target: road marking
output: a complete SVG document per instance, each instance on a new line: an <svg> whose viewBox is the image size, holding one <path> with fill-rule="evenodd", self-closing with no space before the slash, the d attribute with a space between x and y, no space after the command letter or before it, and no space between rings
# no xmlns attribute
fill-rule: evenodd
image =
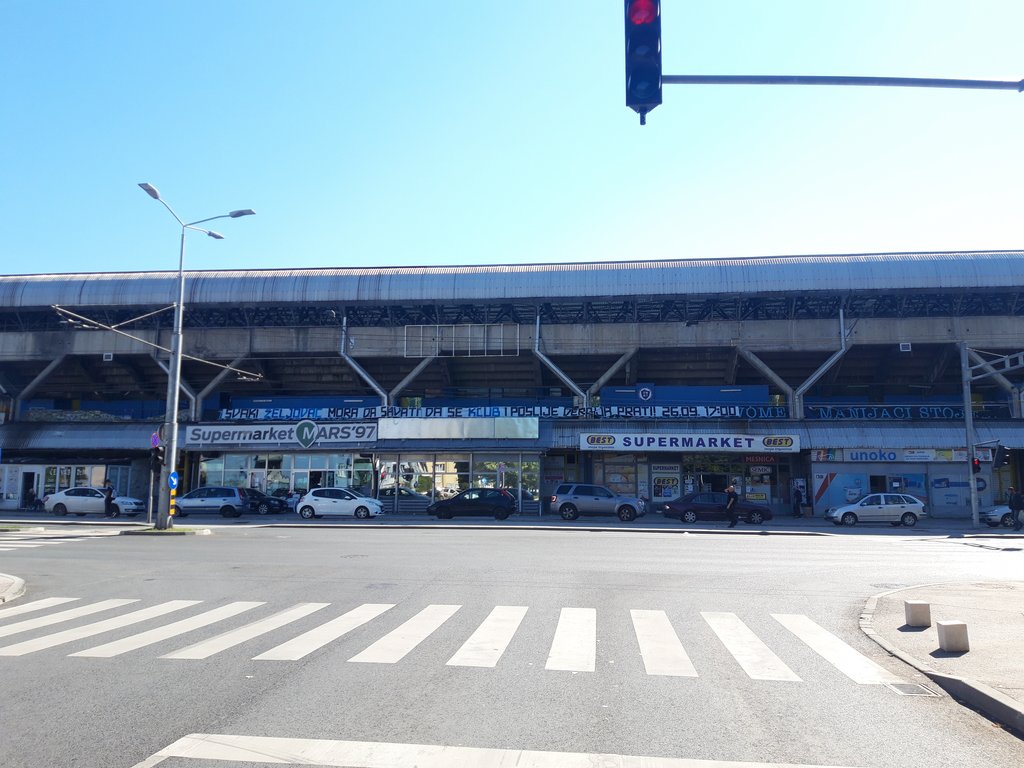
<svg viewBox="0 0 1024 768"><path fill-rule="evenodd" d="M460 605L429 605L416 615L360 653L348 660L350 662L391 664L399 661L459 610Z"/></svg>
<svg viewBox="0 0 1024 768"><path fill-rule="evenodd" d="M660 610L639 610L631 609L630 613L641 654L648 675L698 677L697 672L679 640L677 635L665 612Z"/></svg>
<svg viewBox="0 0 1024 768"><path fill-rule="evenodd" d="M884 669L820 626L804 615L784 614L770 614L787 629L853 681L859 684L881 684L904 683L903 679Z"/></svg>
<svg viewBox="0 0 1024 768"><path fill-rule="evenodd" d="M79 600L79 598L48 598L30 602L16 607L0 610L0 620L16 615L33 612L41 610L58 605Z"/></svg>
<svg viewBox="0 0 1024 768"><path fill-rule="evenodd" d="M160 658L187 659L204 659L297 620L329 605L329 603L301 603L273 615L171 653L165 655Z"/></svg>
<svg viewBox="0 0 1024 768"><path fill-rule="evenodd" d="M495 667L497 663L511 641L527 612L528 608L524 606L496 606L484 621L447 663L452 666Z"/></svg>
<svg viewBox="0 0 1024 768"><path fill-rule="evenodd" d="M68 621L102 611L122 606L139 601L136 599L111 599L88 605L66 610L44 617L40 617L15 623L0 628L0 637L4 637L18 633Z"/></svg>
<svg viewBox="0 0 1024 768"><path fill-rule="evenodd" d="M234 616L265 604L261 602L235 602L176 622L109 643L71 654L69 656L108 658L115 656L162 641Z"/></svg>
<svg viewBox="0 0 1024 768"><path fill-rule="evenodd" d="M37 548L45 545L42 544L4 542L4 549L8 551L18 549L33 548Z"/></svg>
<svg viewBox="0 0 1024 768"><path fill-rule="evenodd" d="M67 630L35 639L0 648L0 656L19 656L93 636L104 632L138 623L198 604L203 601L195 600L177 600L167 602L151 607L132 612L122 616Z"/></svg>
<svg viewBox="0 0 1024 768"><path fill-rule="evenodd" d="M395 604L363 604L336 618L264 653L255 657L254 660L278 660L289 661L298 660L380 615L395 606Z"/></svg>
<svg viewBox="0 0 1024 768"><path fill-rule="evenodd" d="M733 613L719 612L701 612L702 616L743 669L751 679L781 681L802 681L799 677L780 659Z"/></svg>
<svg viewBox="0 0 1024 768"><path fill-rule="evenodd" d="M594 672L596 664L596 608L562 608L545 668L550 670L582 672Z"/></svg>
<svg viewBox="0 0 1024 768"><path fill-rule="evenodd" d="M249 764L277 764L326 766L336 768L542 768L635 768L641 765L645 768L839 768L834 766L787 763L763 763L611 754L480 748L457 746L264 737L217 734L191 734L182 738L132 768L150 768L169 758L226 761Z"/></svg>

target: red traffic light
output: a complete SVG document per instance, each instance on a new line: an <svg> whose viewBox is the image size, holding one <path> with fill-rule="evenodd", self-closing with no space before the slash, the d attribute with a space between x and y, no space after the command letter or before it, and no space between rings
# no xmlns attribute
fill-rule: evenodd
<svg viewBox="0 0 1024 768"><path fill-rule="evenodd" d="M626 15L628 20L635 25L640 25L653 23L658 18L658 8L655 0L632 0L629 4Z"/></svg>
<svg viewBox="0 0 1024 768"><path fill-rule="evenodd" d="M981 462L979 458L975 457L972 461L972 473L977 474L981 472Z"/></svg>

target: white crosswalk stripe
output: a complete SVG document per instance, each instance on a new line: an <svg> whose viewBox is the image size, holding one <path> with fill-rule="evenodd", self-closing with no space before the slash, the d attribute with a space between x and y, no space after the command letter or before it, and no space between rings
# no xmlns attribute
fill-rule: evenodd
<svg viewBox="0 0 1024 768"><path fill-rule="evenodd" d="M775 651L807 662L806 645L838 672L860 685L889 685L906 681L871 660L803 614L768 614L789 633L773 635L774 651L735 613L705 611L700 614L724 648L751 680L799 683L803 681ZM497 605L474 627L466 617L458 630L446 630L441 640L417 649L460 611L461 605L435 604L426 606L363 648L347 661L370 664L396 665L412 653L435 654L442 641L457 649L447 658L446 667L496 668L501 663L524 623L530 607ZM701 673L682 643L671 618L664 610L628 609L632 633L646 675L696 679ZM71 657L112 658L227 622L267 604L259 601L239 601L214 605L185 618L165 623L135 634L67 654ZM559 612L544 669L590 674L596 671L599 643L597 608L563 607ZM397 607L393 604L369 603L348 608L345 612L251 657L259 661L296 661L322 649ZM331 607L331 603L300 603L159 656L169 660L203 660L281 629ZM70 608L60 607L81 598L52 597L0 610L0 637L32 632L140 602L136 599L109 599ZM175 600L1 647L0 657L21 656L90 638L200 605L202 600ZM554 621L553 614L542 611L531 623ZM699 662L709 649L694 647ZM630 627L614 619L609 626Z"/></svg>
<svg viewBox="0 0 1024 768"><path fill-rule="evenodd" d="M0 532L0 551L6 551L11 552L26 549L36 549L41 547L81 541L119 535L119 530L101 529L85 529L72 531L39 529L26 529L22 530Z"/></svg>
<svg viewBox="0 0 1024 768"><path fill-rule="evenodd" d="M360 653L348 660L351 662L393 664L399 661L430 635L460 609L461 605L429 605L416 615Z"/></svg>

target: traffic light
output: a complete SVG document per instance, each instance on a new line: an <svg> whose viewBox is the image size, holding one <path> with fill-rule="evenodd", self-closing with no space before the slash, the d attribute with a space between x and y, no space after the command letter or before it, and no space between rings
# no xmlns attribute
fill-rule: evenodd
<svg viewBox="0 0 1024 768"><path fill-rule="evenodd" d="M151 448L150 455L150 472L155 474L161 472L163 466L165 461L165 447L161 445Z"/></svg>
<svg viewBox="0 0 1024 768"><path fill-rule="evenodd" d="M972 473L977 474L981 472L981 463L980 458L974 457L972 461Z"/></svg>
<svg viewBox="0 0 1024 768"><path fill-rule="evenodd" d="M625 70L626 104L640 115L641 126L646 123L646 113L662 103L662 73L660 0L625 0Z"/></svg>
<svg viewBox="0 0 1024 768"><path fill-rule="evenodd" d="M1009 464L1009 450L1002 445L997 446L993 461L993 469L999 469Z"/></svg>

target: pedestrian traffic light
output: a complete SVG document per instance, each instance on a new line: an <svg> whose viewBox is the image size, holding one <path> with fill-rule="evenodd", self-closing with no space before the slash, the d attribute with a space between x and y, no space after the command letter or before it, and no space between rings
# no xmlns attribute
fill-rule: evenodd
<svg viewBox="0 0 1024 768"><path fill-rule="evenodd" d="M980 458L974 457L972 461L972 473L977 474L981 472L981 463Z"/></svg>
<svg viewBox="0 0 1024 768"><path fill-rule="evenodd" d="M646 113L662 103L662 73L660 0L625 0L625 70L626 104L640 115L641 126L646 123Z"/></svg>
<svg viewBox="0 0 1024 768"><path fill-rule="evenodd" d="M150 469L152 473L158 473L161 471L165 461L165 447L161 445L151 448L150 455Z"/></svg>
<svg viewBox="0 0 1024 768"><path fill-rule="evenodd" d="M993 461L993 468L998 469L1008 465L1009 463L1009 450L1003 446L997 446Z"/></svg>

